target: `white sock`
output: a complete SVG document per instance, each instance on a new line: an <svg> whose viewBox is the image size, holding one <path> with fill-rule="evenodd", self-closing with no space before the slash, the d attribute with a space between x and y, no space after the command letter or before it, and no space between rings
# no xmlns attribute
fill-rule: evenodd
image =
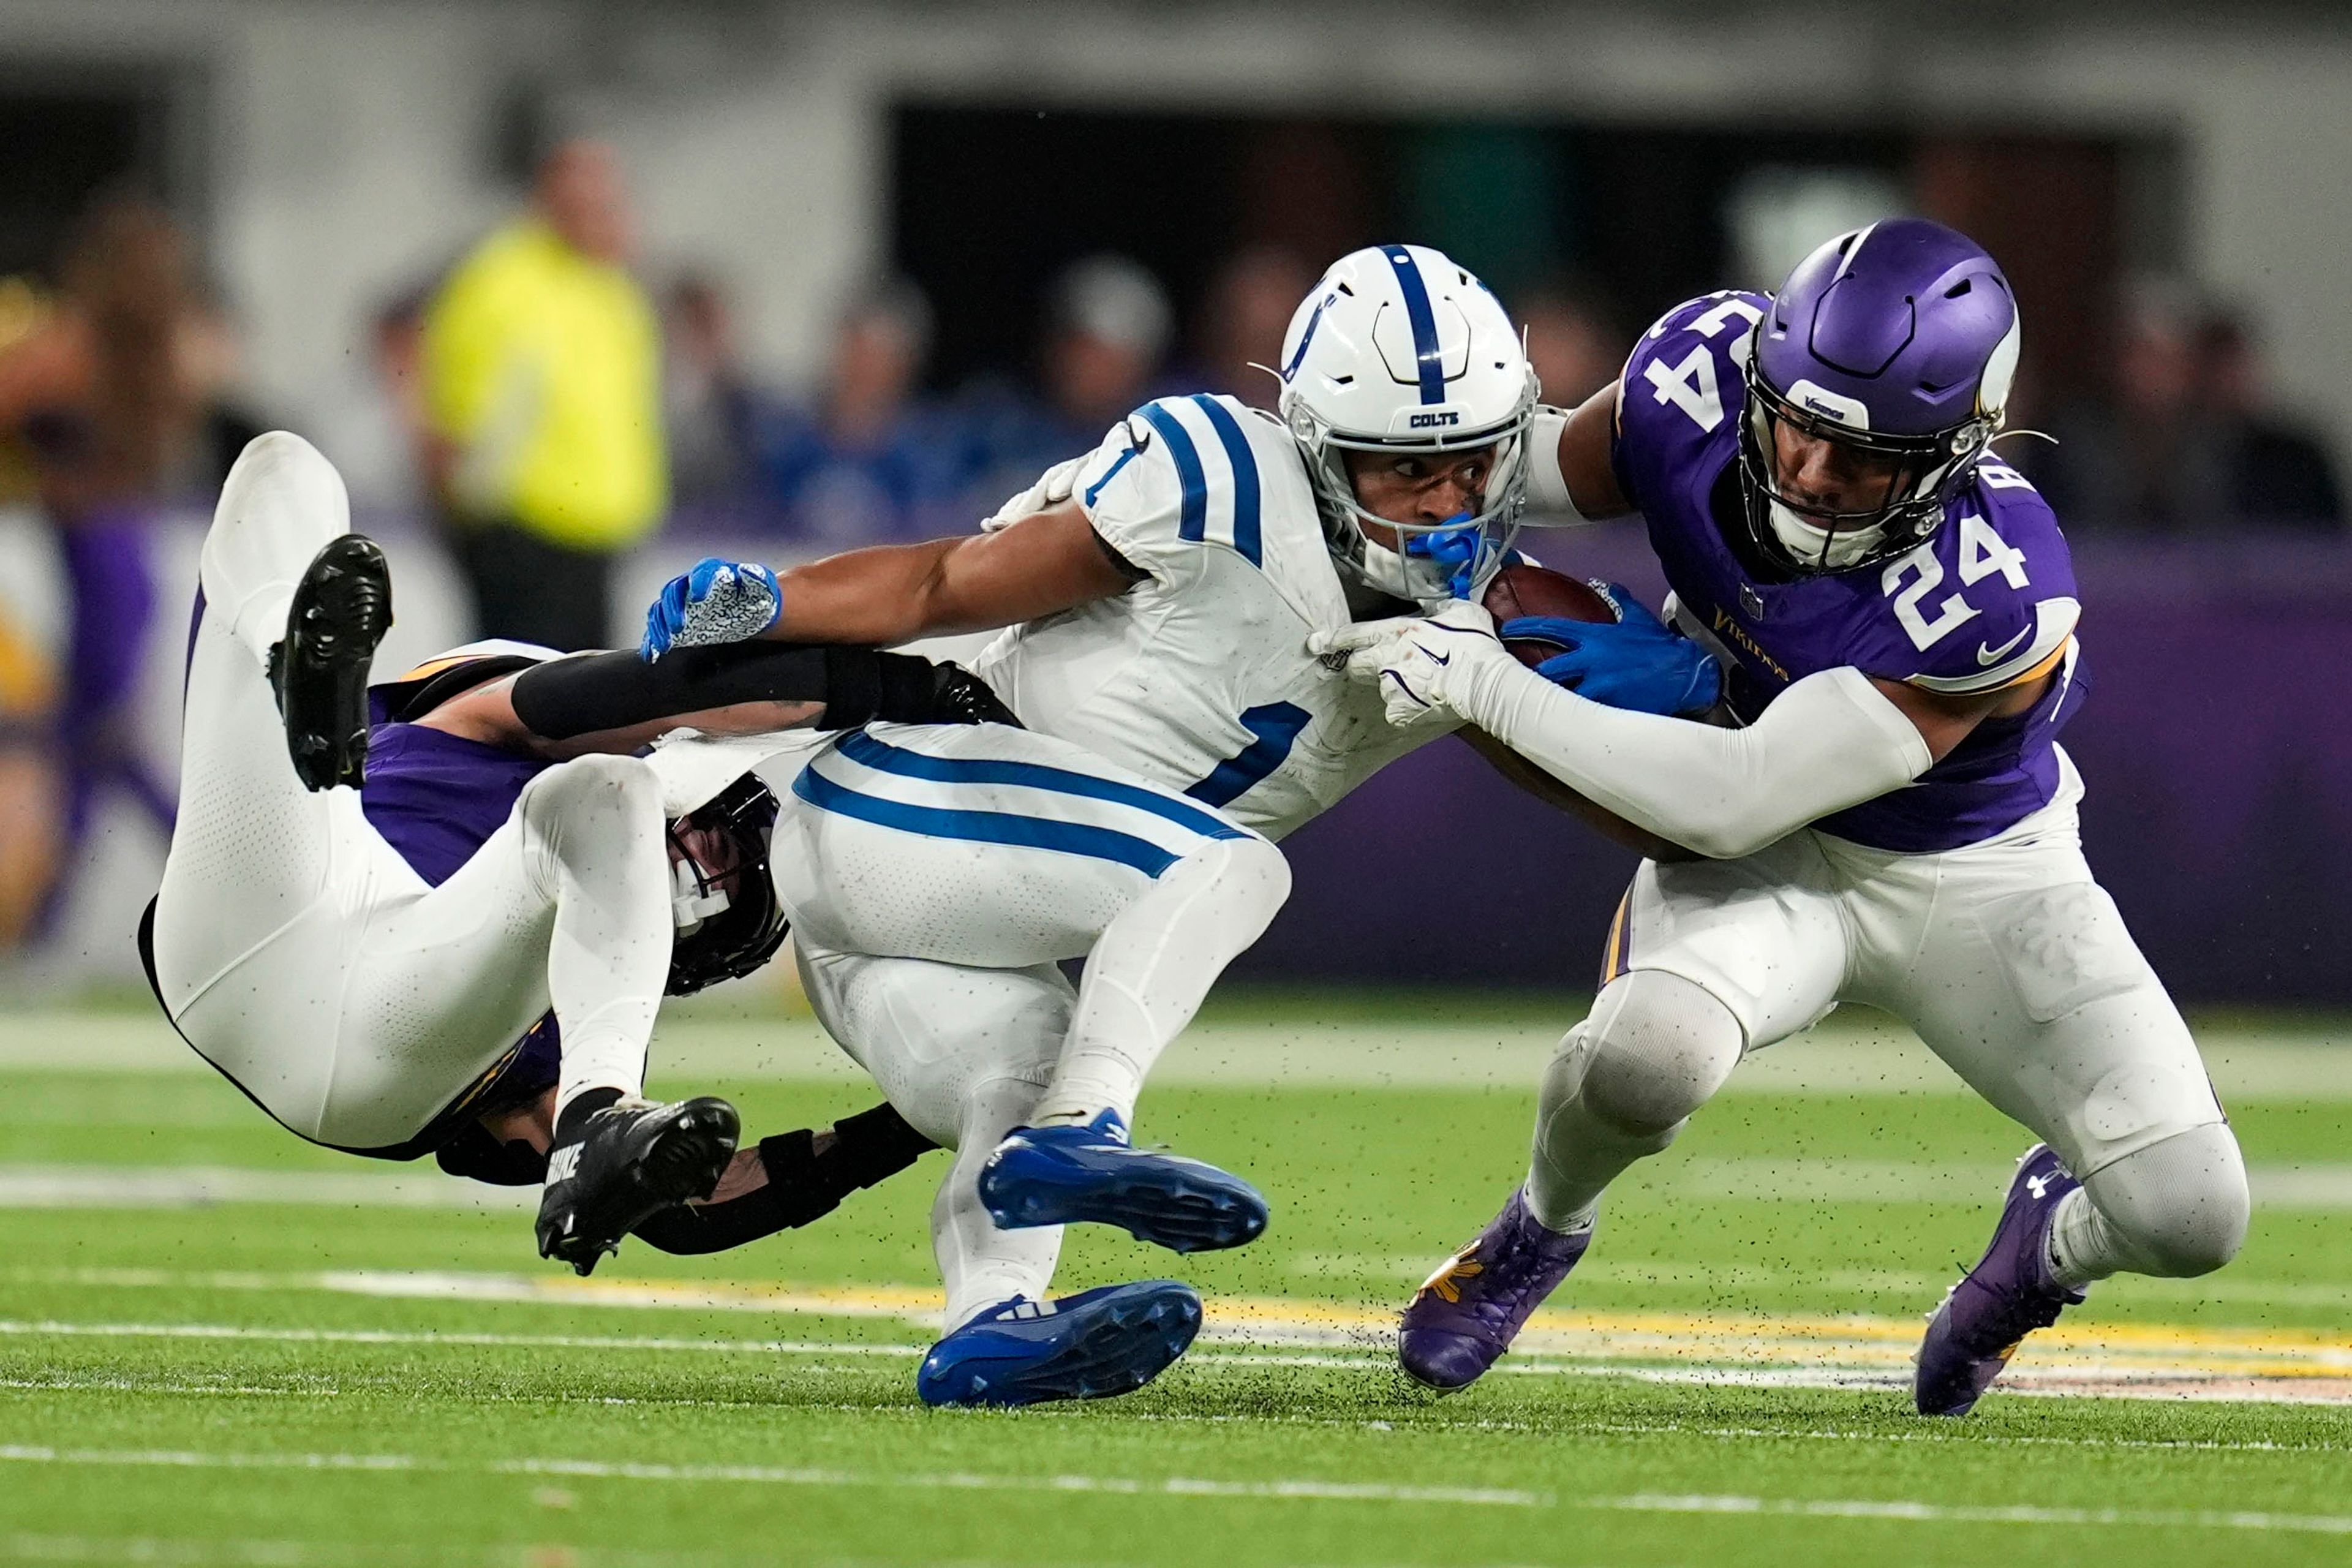
<svg viewBox="0 0 2352 1568"><path fill-rule="evenodd" d="M998 1228L978 1199L977 1174L1007 1131L1030 1120L1038 1090L1033 1083L1002 1078L976 1086L966 1095L958 1154L935 1200L931 1219L935 1255L946 1289L942 1331L952 1331L980 1311L1016 1296L1045 1303L1063 1238L1062 1227Z"/></svg>

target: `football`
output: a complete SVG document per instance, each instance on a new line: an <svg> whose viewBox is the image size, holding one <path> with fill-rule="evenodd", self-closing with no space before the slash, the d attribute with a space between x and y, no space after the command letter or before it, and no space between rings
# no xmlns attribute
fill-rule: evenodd
<svg viewBox="0 0 2352 1568"><path fill-rule="evenodd" d="M1498 625L1520 616L1549 616L1586 622L1613 622L1622 618L1618 605L1601 587L1527 561L1505 566L1489 584L1482 602ZM1688 861L1700 857L1629 822L1582 796L1557 779L1493 742L1473 742L1499 769L1523 787L1580 817L1614 842L1658 861ZM1503 644L1522 664L1531 668L1563 649L1560 645L1539 638L1515 638Z"/></svg>
<svg viewBox="0 0 2352 1568"><path fill-rule="evenodd" d="M1622 617L1614 600L1599 587L1528 561L1505 565L1487 585L1482 605L1494 616L1498 627L1506 621L1523 616L1545 616L1588 622L1614 622ZM1538 638L1506 639L1505 646L1524 664L1531 668L1563 650L1560 645Z"/></svg>

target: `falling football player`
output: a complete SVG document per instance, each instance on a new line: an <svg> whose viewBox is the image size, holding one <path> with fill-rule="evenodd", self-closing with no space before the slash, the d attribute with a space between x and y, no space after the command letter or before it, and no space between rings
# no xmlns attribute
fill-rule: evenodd
<svg viewBox="0 0 2352 1568"><path fill-rule="evenodd" d="M402 1160L434 1152L452 1173L512 1184L544 1183L537 1228L541 1251L585 1273L631 1231L670 1251L709 1251L808 1220L932 1146L886 1108L738 1151L736 1111L715 1097L659 1105L642 1098L647 1041L663 998L751 972L775 952L786 931L768 869L776 800L749 772L760 749L692 738L638 757L650 741L684 727L716 736L886 718L965 723L1003 714L982 687L955 667L864 649L748 645L648 667L630 652L565 657L517 644L476 644L370 692L369 664L391 618L388 565L375 543L349 531L346 496L332 466L296 436L275 432L252 442L229 476L204 548L187 679L180 822L140 941L159 1000L184 1038L275 1119L300 1137L352 1152Z"/></svg>

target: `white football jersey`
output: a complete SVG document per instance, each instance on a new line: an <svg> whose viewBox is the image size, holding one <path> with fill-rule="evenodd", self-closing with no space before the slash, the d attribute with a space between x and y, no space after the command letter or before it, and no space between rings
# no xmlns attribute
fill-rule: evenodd
<svg viewBox="0 0 2352 1568"><path fill-rule="evenodd" d="M1441 725L1402 733L1386 722L1377 689L1351 681L1306 651L1311 632L1345 626L1352 617L1325 540L1302 457L1280 424L1231 397L1200 395L1150 403L1116 426L1094 453L1056 468L983 526L996 529L1074 494L1100 537L1145 576L1126 594L1005 630L974 667L1030 728L1083 746L1155 782L1225 810L1237 822L1277 840L1333 805L1381 766L1445 731Z"/></svg>

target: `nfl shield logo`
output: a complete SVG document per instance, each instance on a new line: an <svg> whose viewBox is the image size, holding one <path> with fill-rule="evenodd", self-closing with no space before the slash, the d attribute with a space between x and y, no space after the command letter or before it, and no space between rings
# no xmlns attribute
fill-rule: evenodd
<svg viewBox="0 0 2352 1568"><path fill-rule="evenodd" d="M1761 620L1765 615L1765 604L1757 589L1749 584L1742 583L1738 587L1738 595L1741 609L1750 620Z"/></svg>

